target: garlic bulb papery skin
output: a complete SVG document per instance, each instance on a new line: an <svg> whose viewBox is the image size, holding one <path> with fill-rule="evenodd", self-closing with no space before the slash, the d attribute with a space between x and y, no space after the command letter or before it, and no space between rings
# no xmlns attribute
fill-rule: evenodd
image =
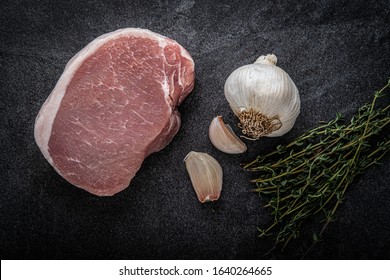
<svg viewBox="0 0 390 280"><path fill-rule="evenodd" d="M211 156L205 153L190 151L184 159L189 176L199 201L202 203L210 201L214 201L219 199L222 189L223 175L223 171L221 165Z"/></svg>
<svg viewBox="0 0 390 280"><path fill-rule="evenodd" d="M300 112L300 99L297 87L287 73L276 65L277 60L276 56L271 53L266 56L260 56L254 64L243 66L233 71L226 81L224 89L225 96L231 108L240 121L239 127L242 129L242 133L250 139L256 140L263 136L274 137L281 136L289 131L294 125L296 119Z"/></svg>
<svg viewBox="0 0 390 280"><path fill-rule="evenodd" d="M212 121L209 128L209 136L210 140L215 147L219 150L226 153L231 154L237 154L245 152L248 149L244 142L238 137L236 135L233 131L229 125L224 123L222 116L216 116Z"/></svg>

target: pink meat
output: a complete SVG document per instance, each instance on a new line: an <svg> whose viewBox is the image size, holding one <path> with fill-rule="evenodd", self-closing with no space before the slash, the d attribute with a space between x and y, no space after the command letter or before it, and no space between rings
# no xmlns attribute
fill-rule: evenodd
<svg viewBox="0 0 390 280"><path fill-rule="evenodd" d="M164 148L172 139L180 127L180 115L177 108L194 87L194 62L186 50L175 41L147 30L128 28L106 34L94 40L70 60L56 86L41 108L35 123L35 139L44 156L59 174L72 184L96 195L109 196L119 192L126 188L139 169L145 157Z"/></svg>

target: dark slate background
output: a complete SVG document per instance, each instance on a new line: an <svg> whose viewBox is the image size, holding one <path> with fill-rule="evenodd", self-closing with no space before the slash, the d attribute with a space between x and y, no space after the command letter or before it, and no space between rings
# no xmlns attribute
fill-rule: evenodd
<svg viewBox="0 0 390 280"><path fill-rule="evenodd" d="M251 192L250 176L240 168L240 163L253 159L257 154L269 151L277 144L285 143L324 120L331 120L338 111L349 118L360 105L371 100L373 92L384 85L390 75L390 4L388 0L324 1L200 1L194 0L172 1L40 1L2 0L0 8L0 113L1 119L0 258L98 259L259 259L272 245L272 241L258 238L257 226L266 224L271 220L259 197ZM180 131L169 146L147 159L127 190L112 197L97 197L72 186L60 177L46 161L35 144L33 134L34 120L42 104L53 88L68 60L88 43L101 34L125 27L146 28L176 40L190 52L196 62L196 85L194 91L181 106L182 124ZM277 55L279 65L292 77L300 91L302 104L301 113L293 130L283 137L248 143L249 151L241 155L226 155L213 148L208 139L208 124L219 113L238 131L235 118L223 96L224 83L229 74L238 67L254 62L258 56L272 52ZM389 156L380 165L369 170L351 185L337 214L337 221L331 224L324 235L324 240L305 258L314 259L388 259L390 255L390 215ZM190 150L207 152L219 160L225 172L223 192L219 202L202 205L197 200L184 166L183 159ZM311 233L319 227L309 222L302 230L302 239L295 241L284 251L276 251L263 258L280 259L295 259L300 257L310 243Z"/></svg>

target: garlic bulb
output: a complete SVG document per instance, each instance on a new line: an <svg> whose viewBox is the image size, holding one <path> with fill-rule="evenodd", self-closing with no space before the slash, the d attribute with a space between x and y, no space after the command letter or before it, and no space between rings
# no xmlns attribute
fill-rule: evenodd
<svg viewBox="0 0 390 280"><path fill-rule="evenodd" d="M222 189L223 173L222 168L218 162L211 156L205 153L190 151L184 159L189 176L199 201L202 203L210 201L218 200Z"/></svg>
<svg viewBox="0 0 390 280"><path fill-rule="evenodd" d="M273 137L280 136L288 132L293 126L300 111L300 101L298 89L287 73L276 65L277 60L276 56L272 54L265 56L260 56L254 64L243 66L235 70L228 78L225 84L224 91L227 100L235 115L239 118L240 122L239 126L242 130L242 133L255 140L263 136Z"/></svg>
<svg viewBox="0 0 390 280"><path fill-rule="evenodd" d="M247 150L247 146L242 142L240 138L236 136L231 127L223 122L222 116L216 116L212 121L209 128L209 136L210 140L215 147L221 151L226 153L233 154L243 153Z"/></svg>

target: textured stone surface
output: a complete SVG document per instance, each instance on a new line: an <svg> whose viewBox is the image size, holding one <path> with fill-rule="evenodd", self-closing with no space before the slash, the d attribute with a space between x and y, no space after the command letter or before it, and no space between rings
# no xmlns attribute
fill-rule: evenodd
<svg viewBox="0 0 390 280"><path fill-rule="evenodd" d="M248 161L259 153L270 150L274 145L285 142L317 125L319 120L330 120L338 111L350 117L359 106L371 99L373 91L383 86L390 75L390 10L388 1L280 1L142 1L74 1L6 1L0 11L0 120L1 179L0 198L0 253L2 258L144 258L227 259L260 258L272 246L271 241L257 238L256 226L267 223L269 215L261 206L261 199L251 192L250 176L242 171L239 164ZM182 125L172 144L147 159L129 188L113 197L99 198L73 187L59 176L44 159L34 141L33 128L35 117L41 105L53 88L67 61L89 42L101 34L125 27L146 28L176 40L191 53L196 65L196 83L194 91L181 105ZM271 52L278 56L278 63L292 78L301 92L301 113L294 128L283 137L248 143L248 152L240 155L226 155L213 148L207 136L208 125L218 113L237 131L236 120L223 96L223 85L229 74L238 67L253 62L258 56ZM377 166L355 180L338 212L337 221L329 226L322 243L307 257L318 259L365 259L390 258L390 213L389 156ZM225 172L223 191L219 202L203 205L198 203L182 159L191 150L207 152L219 160ZM275 252L267 258L282 259L299 258L308 242L295 241L283 252ZM315 226L309 223L303 228L310 238Z"/></svg>

